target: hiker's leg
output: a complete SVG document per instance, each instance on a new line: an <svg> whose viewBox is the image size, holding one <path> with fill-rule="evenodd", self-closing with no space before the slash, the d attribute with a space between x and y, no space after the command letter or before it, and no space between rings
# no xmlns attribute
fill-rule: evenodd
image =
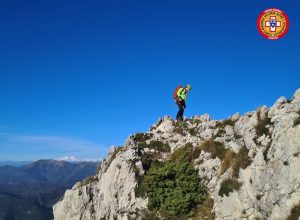
<svg viewBox="0 0 300 220"><path fill-rule="evenodd" d="M182 121L184 120L183 115L184 115L184 111L186 107L186 105L184 101L182 104L182 108L183 108L181 117Z"/></svg>
<svg viewBox="0 0 300 220"><path fill-rule="evenodd" d="M183 116L184 108L182 104L180 103L177 104L179 109L177 115L176 114L176 119L182 121L183 120Z"/></svg>
<svg viewBox="0 0 300 220"><path fill-rule="evenodd" d="M183 121L184 109L183 105L182 107L181 116L180 114L181 121Z"/></svg>

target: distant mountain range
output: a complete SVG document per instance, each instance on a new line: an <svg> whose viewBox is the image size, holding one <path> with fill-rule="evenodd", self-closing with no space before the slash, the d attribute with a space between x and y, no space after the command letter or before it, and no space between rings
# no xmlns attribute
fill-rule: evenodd
<svg viewBox="0 0 300 220"><path fill-rule="evenodd" d="M0 167L5 166L13 166L18 167L31 163L33 163L33 161L0 161Z"/></svg>
<svg viewBox="0 0 300 220"><path fill-rule="evenodd" d="M99 162L78 162L74 163L64 161L48 160L41 160L18 167L16 166L7 166L7 165L0 167L0 220L32 220L36 219L43 220L53 219L52 209L52 205L60 199L65 191L77 182L91 175L95 175Z"/></svg>

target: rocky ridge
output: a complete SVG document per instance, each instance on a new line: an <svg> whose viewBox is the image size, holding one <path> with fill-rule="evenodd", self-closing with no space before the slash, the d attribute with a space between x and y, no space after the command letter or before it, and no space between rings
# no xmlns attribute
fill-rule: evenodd
<svg viewBox="0 0 300 220"><path fill-rule="evenodd" d="M300 206L300 89L298 89L291 100L281 96L271 108L263 106L242 116L237 113L225 120L220 121L212 120L209 115L195 116L183 123L178 123L167 116L161 119L146 132L130 136L123 147L112 147L106 159L102 164L98 174L74 185L72 189L66 191L64 196L54 207L54 220L107 219L143 219L148 211L148 196L141 196L137 191L141 184L142 177L146 174L152 160L166 161L175 151L188 145L192 146L195 158L192 163L202 182L207 188L209 198L213 201L210 212L213 213L213 217L204 216L204 219L281 219L286 219L291 215L291 211ZM194 219L203 219L200 217L195 214Z"/></svg>

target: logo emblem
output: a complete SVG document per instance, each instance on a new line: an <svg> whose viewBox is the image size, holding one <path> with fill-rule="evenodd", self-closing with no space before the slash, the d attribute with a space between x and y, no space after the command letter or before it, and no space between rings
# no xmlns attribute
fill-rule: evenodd
<svg viewBox="0 0 300 220"><path fill-rule="evenodd" d="M282 37L288 32L289 24L288 16L282 11L278 9L272 8L264 11L260 14L257 20L257 26L258 30L262 36L268 39L274 40L278 39Z"/></svg>

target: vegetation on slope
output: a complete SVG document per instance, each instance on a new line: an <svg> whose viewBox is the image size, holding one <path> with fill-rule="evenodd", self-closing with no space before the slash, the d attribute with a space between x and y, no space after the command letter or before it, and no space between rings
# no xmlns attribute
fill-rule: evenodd
<svg viewBox="0 0 300 220"><path fill-rule="evenodd" d="M300 203L297 204L299 205L294 206L293 209L292 209L290 214L286 220L298 220L298 219L300 216Z"/></svg>
<svg viewBox="0 0 300 220"><path fill-rule="evenodd" d="M158 163L152 166L149 171L145 179L145 183L148 188L147 190L148 198L148 206L149 210L154 210L160 211L163 215L168 216L175 216L182 215L193 214L193 210L202 202L204 195L205 190L198 177L196 172L191 164L188 160L181 160L176 163L169 161L160 164Z"/></svg>
<svg viewBox="0 0 300 220"><path fill-rule="evenodd" d="M222 183L218 194L221 196L225 196L224 195L228 196L230 192L233 192L234 190L238 191L242 184L235 179L234 178L231 178L224 180Z"/></svg>
<svg viewBox="0 0 300 220"><path fill-rule="evenodd" d="M300 111L296 112L298 113L298 117L295 119L294 123L294 127L300 124Z"/></svg>
<svg viewBox="0 0 300 220"><path fill-rule="evenodd" d="M165 218L172 218L180 216L194 215L198 206L204 199L206 192L204 185L201 182L193 166L193 161L195 158L195 152L191 144L187 144L186 146L178 149L172 153L167 161L162 162L158 160L158 155L148 153L141 155L144 169L145 168L146 174L141 177L138 173L138 169L133 165L139 183L136 189L136 196L142 196L140 197L148 196L148 206L149 210L156 214ZM198 152L199 157L200 152ZM142 158L147 158L147 160Z"/></svg>

